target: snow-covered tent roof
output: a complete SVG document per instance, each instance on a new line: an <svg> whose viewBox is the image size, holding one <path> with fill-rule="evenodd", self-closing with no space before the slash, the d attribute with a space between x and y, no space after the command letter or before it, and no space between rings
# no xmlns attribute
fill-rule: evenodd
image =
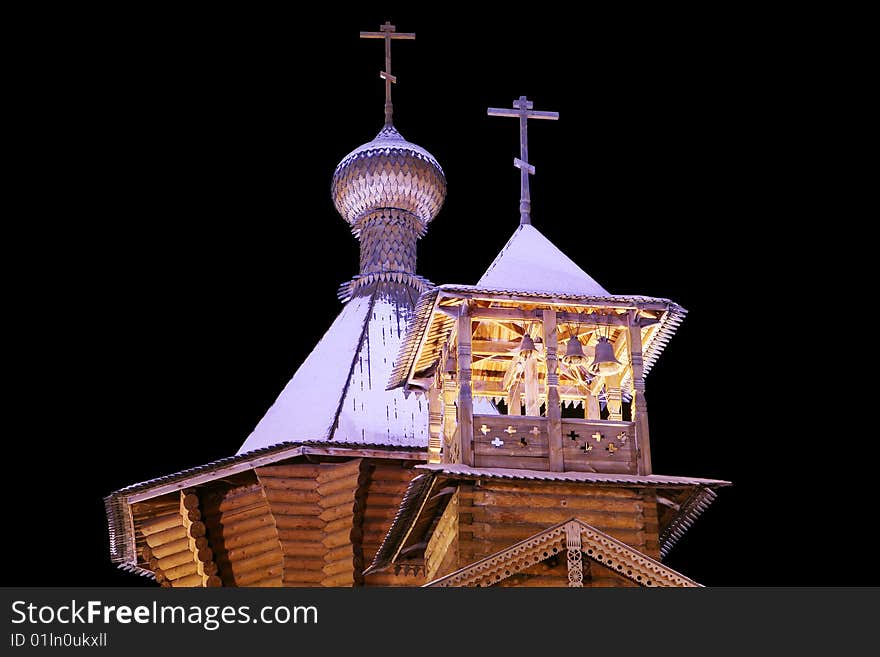
<svg viewBox="0 0 880 657"><path fill-rule="evenodd" d="M532 225L520 225L478 282L476 287L484 289L515 290L525 292L610 297L608 292Z"/></svg>

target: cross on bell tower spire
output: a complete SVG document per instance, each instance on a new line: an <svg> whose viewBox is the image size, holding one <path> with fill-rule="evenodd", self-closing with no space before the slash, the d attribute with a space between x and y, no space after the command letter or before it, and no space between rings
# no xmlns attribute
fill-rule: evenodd
<svg viewBox="0 0 880 657"><path fill-rule="evenodd" d="M558 120L559 112L539 111L533 110L533 102L528 100L526 96L521 96L513 102L513 109L499 108L488 108L488 116L519 117L520 127L520 158L514 158L514 166L521 170L520 224L531 224L530 209L529 175L534 175L535 167L528 163L528 134L527 120L531 118L535 119Z"/></svg>
<svg viewBox="0 0 880 657"><path fill-rule="evenodd" d="M415 33L400 33L396 32L396 26L387 21L380 27L380 32L360 32L360 38L375 39L384 39L385 53L385 66L384 70L380 72L380 76L385 82L385 125L389 126L393 125L393 109L391 97L391 87L392 83L396 83L397 79L391 72L391 39L397 39L414 40L416 37Z"/></svg>

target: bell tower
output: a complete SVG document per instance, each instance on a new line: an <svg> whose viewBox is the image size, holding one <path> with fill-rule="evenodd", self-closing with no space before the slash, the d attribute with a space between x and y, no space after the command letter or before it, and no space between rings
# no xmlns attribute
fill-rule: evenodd
<svg viewBox="0 0 880 657"><path fill-rule="evenodd" d="M513 163L521 172L520 225L476 285L442 285L422 293L388 387L427 393L431 414L444 419L431 429L431 440L443 446L440 453L410 485L396 520L367 573L405 562L421 550L429 586L699 586L660 561L726 482L655 474L652 469L645 377L687 312L669 299L611 294L532 226L529 178L537 169L529 162L526 126L530 118L558 119L558 113L533 110L533 103L522 95L510 109L489 108L489 115L517 117L520 121L520 155ZM492 401L502 413L485 414L479 401Z"/></svg>

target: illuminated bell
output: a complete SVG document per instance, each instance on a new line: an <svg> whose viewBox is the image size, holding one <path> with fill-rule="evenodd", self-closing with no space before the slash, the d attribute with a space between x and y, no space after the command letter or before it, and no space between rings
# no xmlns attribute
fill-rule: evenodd
<svg viewBox="0 0 880 657"><path fill-rule="evenodd" d="M535 345L532 339L528 333L524 333L521 343L518 349L519 356L523 359L527 359L530 355L534 353L535 349Z"/></svg>
<svg viewBox="0 0 880 657"><path fill-rule="evenodd" d="M562 362L568 366L573 367L581 365L586 365L588 362L588 358L584 352L582 344L577 337L572 336L568 341L565 355L561 357Z"/></svg>
<svg viewBox="0 0 880 657"><path fill-rule="evenodd" d="M603 376L614 375L621 371L623 365L615 358L613 346L606 337L600 337L595 348L595 357L588 369L592 374Z"/></svg>

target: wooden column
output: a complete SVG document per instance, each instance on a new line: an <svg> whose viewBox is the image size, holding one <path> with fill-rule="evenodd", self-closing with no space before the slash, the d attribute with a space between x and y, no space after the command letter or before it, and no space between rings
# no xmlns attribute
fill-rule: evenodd
<svg viewBox="0 0 880 657"><path fill-rule="evenodd" d="M557 349L558 344L556 311L552 310L543 310L543 321L544 339L547 373L546 385L547 389L547 400L546 404L548 423L549 465L551 471L560 471L564 470L561 417L561 408L558 387L559 382Z"/></svg>
<svg viewBox="0 0 880 657"><path fill-rule="evenodd" d="M606 398L609 414L607 419L619 421L622 419L622 407L621 378L621 374L615 374L614 376L605 376Z"/></svg>
<svg viewBox="0 0 880 657"><path fill-rule="evenodd" d="M443 376L443 439L442 462L447 463L460 463L460 454L454 440L457 424L457 413L455 404L457 393L455 375L455 362L453 357L448 358L447 370Z"/></svg>
<svg viewBox="0 0 880 657"><path fill-rule="evenodd" d="M472 376L472 352L471 348L472 334L472 322L468 303L463 303L461 309L457 324L457 368L458 390L458 416L461 462L467 465L474 466L473 449L473 417Z"/></svg>
<svg viewBox="0 0 880 657"><path fill-rule="evenodd" d="M521 385L519 381L516 381L511 387L507 397L508 415L522 416L521 391ZM510 367L516 367L515 361L510 363Z"/></svg>
<svg viewBox="0 0 880 657"><path fill-rule="evenodd" d="M429 463L439 463L443 439L443 412L441 396L442 396L442 384L438 384L436 380L427 393L429 417L429 441L428 445L429 459ZM439 379L443 379L442 375Z"/></svg>
<svg viewBox="0 0 880 657"><path fill-rule="evenodd" d="M637 322L637 317L635 313L630 313L630 325L628 330L629 344L629 349L632 366L633 397L632 404L632 419L635 425L637 453L639 458L638 467L638 474L652 474L650 443L647 408L645 398L645 389L641 333L641 329Z"/></svg>
<svg viewBox="0 0 880 657"><path fill-rule="evenodd" d="M538 363L536 355L533 353L528 356L524 364L525 393L526 416L540 416L539 382L538 379Z"/></svg>
<svg viewBox="0 0 880 657"><path fill-rule="evenodd" d="M584 419L593 419L597 420L600 419L600 407L598 399L588 391L585 396L584 403Z"/></svg>

